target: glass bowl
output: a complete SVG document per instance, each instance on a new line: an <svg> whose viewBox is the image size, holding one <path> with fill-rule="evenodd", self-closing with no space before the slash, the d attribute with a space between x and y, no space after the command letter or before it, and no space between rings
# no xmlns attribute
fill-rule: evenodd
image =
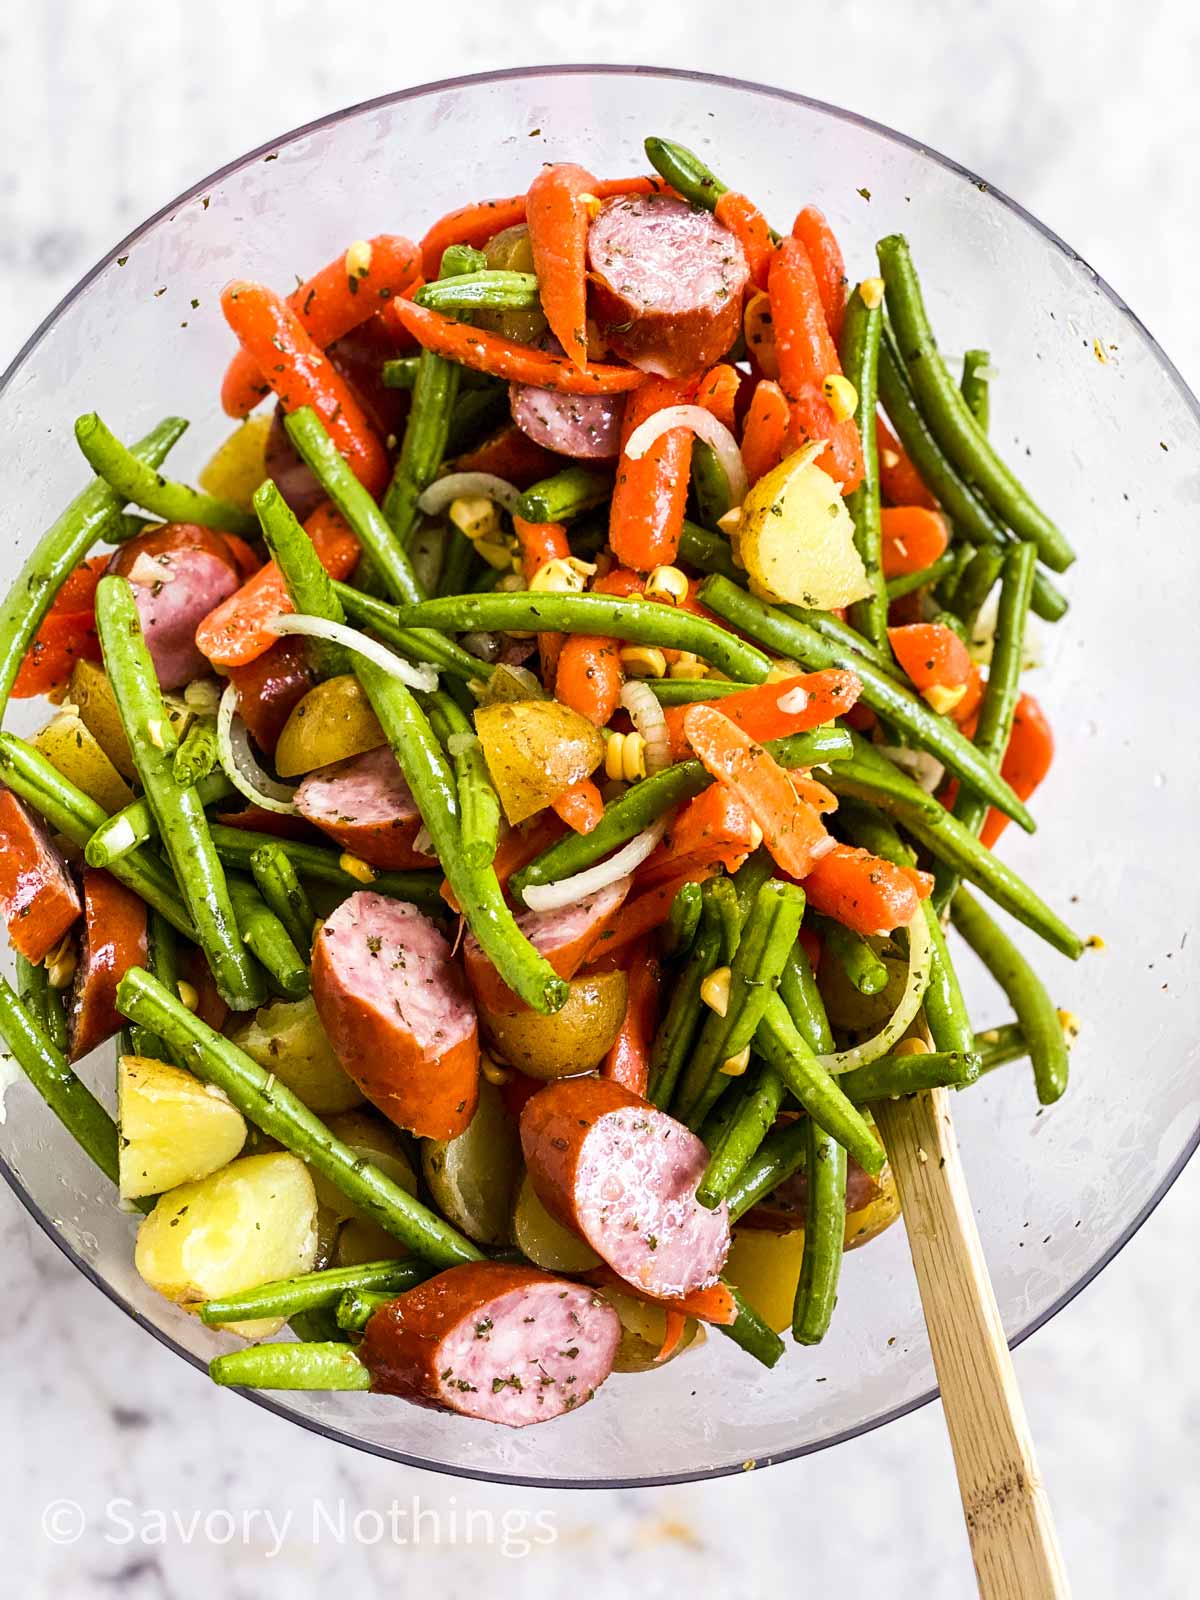
<svg viewBox="0 0 1200 1600"><path fill-rule="evenodd" d="M1200 1007L1188 931L1197 914L1197 885L1185 865L1200 777L1200 744L1178 736L1200 661L1194 610L1200 555L1193 528L1200 457L1197 403L1146 330L1084 261L1019 207L949 160L871 122L777 89L663 69L572 67L496 73L405 91L316 122L212 175L143 225L88 274L33 336L4 378L0 417L9 573L86 477L70 431L76 414L96 409L126 438L173 411L193 420L171 471L194 472L230 426L218 411L218 381L232 346L216 300L223 281L241 275L284 287L355 239L388 229L419 235L436 216L471 199L523 191L541 161L570 158L605 176L643 171L642 137L656 131L693 147L783 224L809 201L828 213L856 277L872 271L874 240L896 229L909 235L945 352L982 344L993 353L994 436L1081 554L1066 581L1073 610L1057 629L1041 628L1036 688L1056 728L1058 759L1037 800L1038 835L1005 834L1004 852L1075 925L1106 943L1074 966L1042 945L1033 952L1058 1001L1082 1019L1067 1098L1039 1112L1027 1066L999 1071L954 1102L969 1180L1005 1327L1016 1343L1072 1298L1138 1229L1197 1146ZM793 1348L769 1374L719 1336L656 1374L616 1376L583 1412L518 1433L360 1394L253 1396L259 1404L329 1437L402 1462L473 1477L561 1486L655 1483L730 1472L819 1449L905 1413L935 1393L927 1339L902 1227L847 1257L834 1329L818 1349ZM9 1085L0 1145L4 1174L29 1213L84 1273L151 1334L197 1366L231 1343L150 1292L132 1270L134 1222L23 1080ZM964 952L964 986L980 1025L1006 1020L1006 1003ZM112 1049L93 1056L84 1075L112 1104ZM23 732L39 713L18 705L13 724Z"/></svg>

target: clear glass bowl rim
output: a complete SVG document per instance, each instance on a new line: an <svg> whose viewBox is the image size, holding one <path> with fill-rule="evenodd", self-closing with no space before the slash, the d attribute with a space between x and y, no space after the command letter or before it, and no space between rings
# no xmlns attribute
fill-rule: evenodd
<svg viewBox="0 0 1200 1600"><path fill-rule="evenodd" d="M299 126L248 151L198 180L131 230L85 273L38 325L0 378L0 396L59 317L117 257L124 254L151 228L231 174L274 151L350 117L450 90L513 80L593 75L660 78L731 88L796 105L874 133L970 181L991 199L1030 225L1049 245L1087 272L1113 307L1134 324L1200 425L1200 402L1154 336L1117 291L1056 233L1022 205L962 164L923 142L868 117L803 94L735 77L679 68L606 63L568 63L549 66L514 67L446 78L361 101ZM344 1431L295 1414L262 1391L241 1390L241 1394L265 1410L321 1436L402 1465L456 1477L535 1488L590 1489L638 1488L706 1480L744 1471L738 1463L679 1473L620 1478L559 1480L451 1466L363 1440ZM1159 1186L1101 1256L1052 1303L1008 1340L1015 1349L1078 1296L1113 1260L1154 1212L1200 1145L1199 1123ZM0 1155L0 1173L26 1212L80 1273L151 1336L201 1372L206 1364L132 1307L71 1245L27 1193L18 1176ZM915 1411L939 1397L937 1386L853 1427L772 1455L770 1466L811 1454L870 1432Z"/></svg>

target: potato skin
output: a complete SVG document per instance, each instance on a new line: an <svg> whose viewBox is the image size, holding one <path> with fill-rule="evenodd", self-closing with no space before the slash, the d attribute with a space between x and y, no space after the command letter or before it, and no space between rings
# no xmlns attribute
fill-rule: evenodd
<svg viewBox="0 0 1200 1600"><path fill-rule="evenodd" d="M514 1188L523 1164L516 1124L506 1111L498 1088L485 1079L480 1079L478 1104L466 1130L451 1140L423 1140L420 1147L423 1177L438 1208L477 1244L496 1246L509 1243Z"/></svg>
<svg viewBox="0 0 1200 1600"><path fill-rule="evenodd" d="M547 1016L526 1007L515 1009L493 1007L477 994L476 999L481 1023L496 1056L528 1075L545 1081L589 1072L604 1058L619 1032L627 1007L628 977L622 969L587 973L570 980L567 1003L557 1012Z"/></svg>
<svg viewBox="0 0 1200 1600"><path fill-rule="evenodd" d="M324 680L310 689L292 710L279 736L274 753L275 768L281 777L294 777L383 746L388 741L355 677L345 675Z"/></svg>
<svg viewBox="0 0 1200 1600"><path fill-rule="evenodd" d="M591 774L603 759L604 747L602 736L588 720L555 700L528 700L480 706L475 714L475 726L489 771L508 822L514 826L547 807L573 785Z"/></svg>
<svg viewBox="0 0 1200 1600"><path fill-rule="evenodd" d="M342 1112L361 1105L366 1098L342 1068L320 1022L312 996L296 1001L276 1000L260 1008L256 1013L239 1021L229 1035L234 1042L296 1093L312 1111L322 1114Z"/></svg>

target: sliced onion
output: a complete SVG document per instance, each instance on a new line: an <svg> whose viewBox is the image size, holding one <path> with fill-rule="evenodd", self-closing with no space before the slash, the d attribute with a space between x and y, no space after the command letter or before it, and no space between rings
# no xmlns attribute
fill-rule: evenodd
<svg viewBox="0 0 1200 1600"><path fill-rule="evenodd" d="M276 614L266 625L276 635L294 634L326 640L337 644L370 660L383 671L409 687L427 692L433 692L438 686L438 673L432 666L411 664L381 644L354 628L307 614Z"/></svg>
<svg viewBox="0 0 1200 1600"><path fill-rule="evenodd" d="M138 552L131 566L125 575L128 581L135 586L156 588L175 579L178 575L169 564L158 560L143 550Z"/></svg>
<svg viewBox="0 0 1200 1600"><path fill-rule="evenodd" d="M214 677L197 678L186 685L183 691L183 702L189 709L200 716L216 716L223 687Z"/></svg>
<svg viewBox="0 0 1200 1600"><path fill-rule="evenodd" d="M647 778L671 765L670 739L663 708L647 683L638 679L630 679L625 682L621 690L620 703L629 714L638 733L643 737L645 744L644 758Z"/></svg>
<svg viewBox="0 0 1200 1600"><path fill-rule="evenodd" d="M908 747L895 747L883 745L876 747L879 753L885 756L896 766L914 778L921 788L930 794L935 793L942 781L945 771L944 765L928 752Z"/></svg>
<svg viewBox="0 0 1200 1600"><path fill-rule="evenodd" d="M661 839L666 827L666 818L661 818L630 841L614 854L584 871L551 884L526 887L523 892L524 903L531 909L537 911L552 911L570 905L607 887L633 871L649 857Z"/></svg>
<svg viewBox="0 0 1200 1600"><path fill-rule="evenodd" d="M417 503L419 510L428 515L435 515L446 509L454 500L463 497L480 496L495 502L511 514L515 510L522 493L513 484L493 474L482 472L462 472L449 474L434 481L420 496Z"/></svg>
<svg viewBox="0 0 1200 1600"><path fill-rule="evenodd" d="M653 414L634 430L626 444L624 453L631 459L638 459L646 453L661 435L679 427L687 428L711 447L716 455L727 479L733 505L740 505L748 493L748 481L740 449L732 432L711 413L697 405L669 406Z"/></svg>
<svg viewBox="0 0 1200 1600"><path fill-rule="evenodd" d="M217 721L218 754L221 767L234 787L249 800L267 810L282 814L294 815L298 812L294 802L295 789L272 778L260 767L253 754L244 722L236 715L237 695L235 686L231 683L226 688L221 699Z"/></svg>
<svg viewBox="0 0 1200 1600"><path fill-rule="evenodd" d="M839 1074L871 1062L886 1054L902 1036L917 1014L929 981L931 940L924 906L920 905L908 925L909 955L905 987L895 1012L881 1031L872 1038L845 1051L819 1056L818 1060L830 1073Z"/></svg>
<svg viewBox="0 0 1200 1600"><path fill-rule="evenodd" d="M436 856L434 843L431 834L423 824L413 839L412 848L415 854L427 856Z"/></svg>

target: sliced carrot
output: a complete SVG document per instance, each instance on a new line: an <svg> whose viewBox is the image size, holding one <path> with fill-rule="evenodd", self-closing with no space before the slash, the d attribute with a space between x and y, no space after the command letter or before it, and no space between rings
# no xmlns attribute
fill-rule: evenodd
<svg viewBox="0 0 1200 1600"><path fill-rule="evenodd" d="M662 1364L670 1358L678 1348L686 1330L687 1322L686 1313L670 1307L666 1312L663 1341L654 1359L655 1364Z"/></svg>
<svg viewBox="0 0 1200 1600"><path fill-rule="evenodd" d="M253 576L202 620L196 631L196 646L215 665L223 667L244 666L268 650L278 638L266 625L274 615L295 611L284 579L273 560L260 568ZM323 503L304 524L322 564L333 578L343 580L353 571L359 556L359 544L341 516L329 502Z"/></svg>
<svg viewBox="0 0 1200 1600"><path fill-rule="evenodd" d="M721 867L728 873L736 871L746 857L761 842L762 834L749 808L737 793L719 784L714 784L681 808L657 848L637 874L638 887L646 887L696 866Z"/></svg>
<svg viewBox="0 0 1200 1600"><path fill-rule="evenodd" d="M566 358L514 342L500 335L459 322L400 297L392 301L383 313L384 321L409 331L421 346L449 360L493 376L559 392L579 394L619 393L634 389L646 381L643 373L634 368L602 364L578 367Z"/></svg>
<svg viewBox="0 0 1200 1600"><path fill-rule="evenodd" d="M882 535L882 566L885 578L889 579L920 571L937 560L946 550L949 540L949 533L945 519L937 512L918 505L884 507L881 513Z"/></svg>
<svg viewBox="0 0 1200 1600"><path fill-rule="evenodd" d="M795 769L787 769L787 776L796 794L821 815L835 811L838 806L837 796L823 784L813 778L810 773Z"/></svg>
<svg viewBox="0 0 1200 1600"><path fill-rule="evenodd" d="M1022 693L1015 709L1011 736L1001 767L1001 773L1022 801L1029 799L1047 775L1054 757L1054 740L1051 728L1040 705L1032 695ZM990 808L980 836L989 849L994 845L1010 820L994 808Z"/></svg>
<svg viewBox="0 0 1200 1600"><path fill-rule="evenodd" d="M735 408L741 385L741 378L736 368L727 363L720 363L711 368L702 379L696 394L696 402L732 431L735 427L736 415Z"/></svg>
<svg viewBox="0 0 1200 1600"><path fill-rule="evenodd" d="M607 637L577 634L567 637L558 656L554 686L556 699L600 727L608 725L618 706L624 678L621 665L619 641Z"/></svg>
<svg viewBox="0 0 1200 1600"><path fill-rule="evenodd" d="M420 259L415 244L402 236L382 235L365 242L366 250L357 247L358 260L345 252L295 289L286 300L314 342L323 350L352 331L377 312L395 294L400 292L414 279ZM252 354L243 349L230 361L221 386L221 404L228 416L245 417L272 389Z"/></svg>
<svg viewBox="0 0 1200 1600"><path fill-rule="evenodd" d="M881 488L884 498L893 505L914 506L936 509L937 503L883 416L877 414L876 431Z"/></svg>
<svg viewBox="0 0 1200 1600"><path fill-rule="evenodd" d="M748 481L752 485L776 467L783 458L790 422L790 414L787 399L777 382L764 378L757 383L743 426L742 455Z"/></svg>
<svg viewBox="0 0 1200 1600"><path fill-rule="evenodd" d="M352 390L305 328L298 314L271 290L259 284L235 280L222 291L221 302L224 317L288 413L306 405L317 411L333 442L363 486L376 495L389 477L386 453Z"/></svg>
<svg viewBox="0 0 1200 1600"><path fill-rule="evenodd" d="M521 549L523 574L528 584L545 563L554 559L563 559L570 555L569 541L564 526L558 523L532 523L513 515L514 528ZM557 667L565 636L557 632L542 631L538 635L538 645L544 685L550 693L554 691Z"/></svg>
<svg viewBox="0 0 1200 1600"><path fill-rule="evenodd" d="M836 344L840 336L845 309L847 280L842 252L835 235L823 213L815 207L806 207L797 216L793 225L793 236L803 243L811 262L830 334Z"/></svg>
<svg viewBox="0 0 1200 1600"><path fill-rule="evenodd" d="M696 382L652 376L626 402L621 435L621 451L610 511L609 542L620 563L643 572L673 561L677 553L686 509L693 435L687 428L674 428L659 436L647 452L635 461L623 453L633 430L663 409L691 402L696 392Z"/></svg>
<svg viewBox="0 0 1200 1600"><path fill-rule="evenodd" d="M613 956L632 942L666 922L676 893L684 883L705 881L716 870L688 865L682 872L627 899L616 924L604 930L591 949L588 958L592 962Z"/></svg>
<svg viewBox="0 0 1200 1600"><path fill-rule="evenodd" d="M766 749L719 710L700 704L688 707L684 723L685 733L698 758L717 782L734 790L743 799L763 833L766 847L781 868L795 878L803 878L821 855L834 847L816 810L797 795L784 771Z"/></svg>
<svg viewBox="0 0 1200 1600"><path fill-rule="evenodd" d="M972 662L966 646L953 629L941 623L919 623L888 628L888 639L897 660L919 692L928 698L931 690L936 700L943 693L966 689L971 677ZM937 709L948 710L948 706L941 704Z"/></svg>
<svg viewBox="0 0 1200 1600"><path fill-rule="evenodd" d="M93 608L96 588L111 559L107 553L88 559L73 569L67 576L55 597L48 614L72 614L89 611Z"/></svg>
<svg viewBox="0 0 1200 1600"><path fill-rule="evenodd" d="M585 169L573 163L555 163L542 168L531 184L527 196L526 214L540 301L551 330L568 358L579 368L586 367L588 340L586 322L587 239L590 220L584 196L592 196L597 180Z"/></svg>
<svg viewBox="0 0 1200 1600"><path fill-rule="evenodd" d="M591 585L592 592L622 597L642 594L646 585L646 576L627 567L616 567L607 573L594 579Z"/></svg>
<svg viewBox="0 0 1200 1600"><path fill-rule="evenodd" d="M66 683L77 659L100 661L101 655L94 623L93 607L95 590L110 560L106 554L84 561L68 574L33 639L19 668L11 693L13 698L31 698L46 694Z"/></svg>
<svg viewBox="0 0 1200 1600"><path fill-rule="evenodd" d="M764 742L812 729L845 714L857 702L863 685L855 672L839 669L825 669L740 691L717 700L696 702L717 709L753 739ZM665 716L670 735L673 760L685 759L689 746L683 723L689 707L667 708Z"/></svg>
<svg viewBox="0 0 1200 1600"><path fill-rule="evenodd" d="M610 1288L630 1295L648 1304L681 1312L698 1320L716 1325L729 1326L736 1322L738 1314L735 1298L727 1285L720 1283L669 1299L652 1295L622 1278L606 1265L583 1275L599 1288Z"/></svg>
<svg viewBox="0 0 1200 1600"><path fill-rule="evenodd" d="M588 778L584 778L565 791L552 804L552 810L577 834L588 834L599 824L604 812L604 801L597 786Z"/></svg>
<svg viewBox="0 0 1200 1600"><path fill-rule="evenodd" d="M715 218L737 238L742 247L753 283L759 290L766 287L773 247L768 223L759 208L746 196L733 190L726 190L719 198L714 209Z"/></svg>
<svg viewBox="0 0 1200 1600"><path fill-rule="evenodd" d="M242 577L247 578L253 575L263 563L246 540L235 534L221 533L221 537L234 560Z"/></svg>
<svg viewBox="0 0 1200 1600"><path fill-rule="evenodd" d="M560 460L530 438L512 423L508 423L490 435L477 446L455 458L454 470L487 472L506 480L522 490L551 475L559 468Z"/></svg>
<svg viewBox="0 0 1200 1600"><path fill-rule="evenodd" d="M836 844L803 876L803 886L810 906L865 937L888 934L909 922L917 910L920 898L917 887L903 869L860 848Z"/></svg>
<svg viewBox="0 0 1200 1600"><path fill-rule="evenodd" d="M636 1094L644 1096L648 1085L650 1048L656 1027L661 991L661 968L646 938L642 938L630 951L627 966L629 981L626 1013L617 1037L601 1065L601 1076L612 1079Z"/></svg>

